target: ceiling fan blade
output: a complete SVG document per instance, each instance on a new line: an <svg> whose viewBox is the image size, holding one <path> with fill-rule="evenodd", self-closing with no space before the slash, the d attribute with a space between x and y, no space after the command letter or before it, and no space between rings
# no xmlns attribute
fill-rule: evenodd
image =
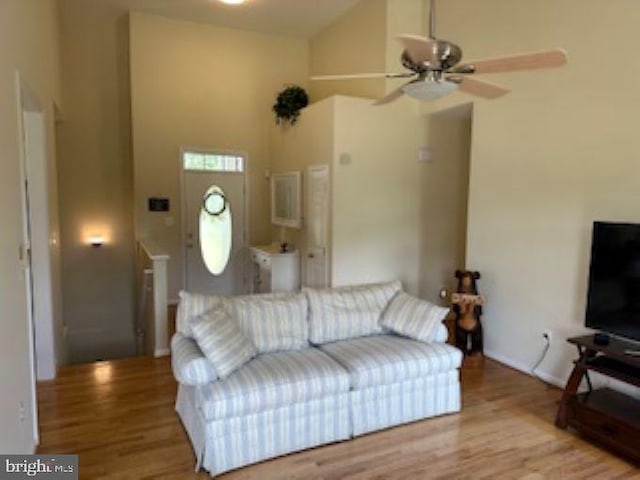
<svg viewBox="0 0 640 480"><path fill-rule="evenodd" d="M412 61L416 64L421 64L431 60L433 56L434 48L436 48L437 41L431 38L415 35L408 34L398 35L397 38L403 45Z"/></svg>
<svg viewBox="0 0 640 480"><path fill-rule="evenodd" d="M509 72L527 70L559 67L567 64L567 52L561 49L553 49L551 50L513 55L480 60L459 65L452 70L453 73L472 73L483 74Z"/></svg>
<svg viewBox="0 0 640 480"><path fill-rule="evenodd" d="M505 87L471 77L466 76L462 77L447 77L447 80L459 84L459 90L469 94L488 99L496 99L510 92L510 89Z"/></svg>
<svg viewBox="0 0 640 480"><path fill-rule="evenodd" d="M412 72L406 72L404 73L374 73L352 74L324 75L313 76L309 78L312 80L338 80L361 79L391 78L406 78L416 75Z"/></svg>
<svg viewBox="0 0 640 480"><path fill-rule="evenodd" d="M404 94L403 90L406 85L413 83L413 82L408 82L393 90L385 96L379 99L372 104L375 106L383 105L393 101L399 98Z"/></svg>

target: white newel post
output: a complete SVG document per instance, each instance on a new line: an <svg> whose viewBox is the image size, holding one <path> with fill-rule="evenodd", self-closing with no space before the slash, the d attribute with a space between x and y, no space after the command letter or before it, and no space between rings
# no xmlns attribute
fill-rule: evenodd
<svg viewBox="0 0 640 480"><path fill-rule="evenodd" d="M143 274L140 278L144 278L144 272L150 268L152 275L151 302L144 301L147 290L143 280L140 290L139 301L142 307L139 311L139 327L143 328L145 336L150 336L145 343L147 347L145 353L157 357L169 355L170 351L168 333L168 270L167 266L170 256L163 250L149 240L138 240L138 248L140 265L138 267ZM152 312L146 311L145 305L152 304Z"/></svg>

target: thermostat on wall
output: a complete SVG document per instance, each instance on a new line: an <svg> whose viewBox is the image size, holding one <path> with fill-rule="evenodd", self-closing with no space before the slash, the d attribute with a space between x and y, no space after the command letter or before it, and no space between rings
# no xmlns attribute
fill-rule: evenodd
<svg viewBox="0 0 640 480"><path fill-rule="evenodd" d="M148 210L152 212L168 212L170 209L170 203L168 198L152 197L148 199Z"/></svg>
<svg viewBox="0 0 640 480"><path fill-rule="evenodd" d="M424 146L419 149L418 158L418 162L425 163L431 163L434 161L432 149L429 147Z"/></svg>

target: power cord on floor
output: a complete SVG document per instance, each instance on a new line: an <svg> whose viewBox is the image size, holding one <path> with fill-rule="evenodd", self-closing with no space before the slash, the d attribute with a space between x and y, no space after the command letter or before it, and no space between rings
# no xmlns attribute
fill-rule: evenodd
<svg viewBox="0 0 640 480"><path fill-rule="evenodd" d="M535 364L533 366L530 371L531 374L539 378L535 371L542 362L544 359L550 347L550 341L549 337L547 333L543 333L543 337L545 340L546 344L539 358Z"/></svg>

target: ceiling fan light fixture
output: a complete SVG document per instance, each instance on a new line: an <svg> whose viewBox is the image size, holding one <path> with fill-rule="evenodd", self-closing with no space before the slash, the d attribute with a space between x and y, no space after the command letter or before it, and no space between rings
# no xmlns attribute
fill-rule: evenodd
<svg viewBox="0 0 640 480"><path fill-rule="evenodd" d="M218 0L222 3L230 5L239 5L245 2L245 0Z"/></svg>
<svg viewBox="0 0 640 480"><path fill-rule="evenodd" d="M450 81L446 81L426 80L428 81L413 82L408 84L402 88L403 92L412 98L425 101L434 100L444 97L452 93L458 89L458 84Z"/></svg>

